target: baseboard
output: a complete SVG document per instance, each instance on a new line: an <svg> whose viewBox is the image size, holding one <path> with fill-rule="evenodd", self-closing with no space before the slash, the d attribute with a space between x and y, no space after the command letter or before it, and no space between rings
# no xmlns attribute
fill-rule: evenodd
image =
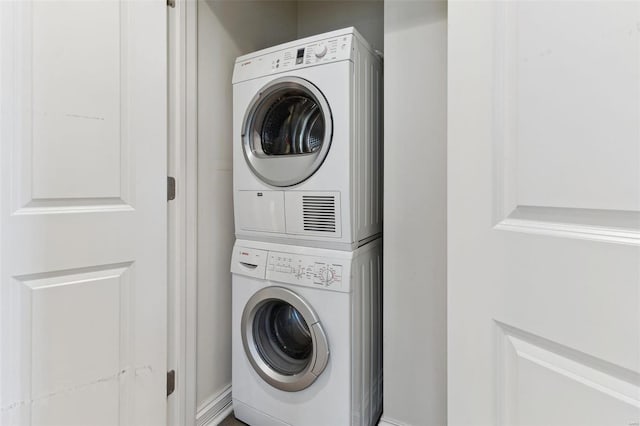
<svg viewBox="0 0 640 426"><path fill-rule="evenodd" d="M211 399L210 401L203 404L198 408L196 416L196 426L216 426L224 420L232 411L232 406L231 385L230 385L222 391L218 396Z"/></svg>
<svg viewBox="0 0 640 426"><path fill-rule="evenodd" d="M403 426L403 424L399 423L391 419L385 419L383 415L379 422L377 426Z"/></svg>

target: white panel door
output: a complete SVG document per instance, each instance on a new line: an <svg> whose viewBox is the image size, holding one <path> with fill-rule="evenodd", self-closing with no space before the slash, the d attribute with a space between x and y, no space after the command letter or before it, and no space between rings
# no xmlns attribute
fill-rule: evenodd
<svg viewBox="0 0 640 426"><path fill-rule="evenodd" d="M166 9L165 1L107 1L44 1L0 2L0 240L0 425L162 425L166 423Z"/></svg>
<svg viewBox="0 0 640 426"><path fill-rule="evenodd" d="M587 2L469 2L449 1L448 160L448 416L450 425L627 426L640 424L640 2Z"/></svg>

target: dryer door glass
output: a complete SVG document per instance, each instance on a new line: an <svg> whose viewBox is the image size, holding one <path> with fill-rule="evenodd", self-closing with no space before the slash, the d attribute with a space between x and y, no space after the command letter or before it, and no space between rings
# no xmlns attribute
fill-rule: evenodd
<svg viewBox="0 0 640 426"><path fill-rule="evenodd" d="M249 167L257 177L267 184L280 187L296 185L307 179L317 171L326 157L331 143L332 133L332 119L328 103L318 88L309 81L296 77L284 77L272 81L261 89L251 102L247 111L242 129L243 151Z"/></svg>
<svg viewBox="0 0 640 426"><path fill-rule="evenodd" d="M327 364L329 356L328 342L319 319L309 304L293 291L280 287L270 286L257 291L248 301L243 310L241 328L243 345L249 362L256 372L268 383L278 389L286 391L297 391L307 388L321 375Z"/></svg>
<svg viewBox="0 0 640 426"><path fill-rule="evenodd" d="M300 90L284 90L264 107L268 107L261 127L261 140L262 150L265 155L288 155L309 154L317 151L321 148L325 129L323 116L319 107L312 97Z"/></svg>

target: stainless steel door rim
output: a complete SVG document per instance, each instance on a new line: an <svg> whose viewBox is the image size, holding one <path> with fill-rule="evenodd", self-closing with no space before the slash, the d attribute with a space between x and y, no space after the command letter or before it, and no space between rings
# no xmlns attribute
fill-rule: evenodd
<svg viewBox="0 0 640 426"><path fill-rule="evenodd" d="M327 338L318 317L309 304L300 296L286 288L274 286L264 288L256 292L247 302L242 315L241 328L242 339L245 353L252 366L262 379L277 389L293 392L302 390L311 385L324 370L328 362L329 350ZM277 331L268 336L261 334L260 327L272 327L276 317L261 315L261 310L273 313L276 305L282 307L287 306L293 308L288 312L295 313L293 328L296 332L308 337L309 354L303 352L294 343L292 348L287 345L277 341L280 336ZM269 336L269 341L264 340Z"/></svg>
<svg viewBox="0 0 640 426"><path fill-rule="evenodd" d="M333 125L330 107L321 91L312 83L302 78L289 76L276 79L265 85L251 101L244 118L242 129L242 142L244 155L249 167L256 176L267 184L278 187L292 186L302 182L314 174L322 164L328 153L332 141Z"/></svg>

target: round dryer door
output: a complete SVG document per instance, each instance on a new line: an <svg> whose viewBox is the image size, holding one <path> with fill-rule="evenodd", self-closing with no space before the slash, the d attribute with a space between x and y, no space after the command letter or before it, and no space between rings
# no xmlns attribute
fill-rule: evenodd
<svg viewBox="0 0 640 426"><path fill-rule="evenodd" d="M241 329L243 343L246 355L256 372L268 383L278 389L286 391L298 391L309 387L323 371L327 365L329 354L327 338L316 314L305 300L290 290L280 287L267 287L255 293L248 301L243 311Z"/></svg>
<svg viewBox="0 0 640 426"><path fill-rule="evenodd" d="M244 120L242 131L243 149L245 157L250 168L257 177L269 185L280 187L292 186L304 181L316 172L326 157L331 143L332 133L332 120L329 105L317 87L308 81L297 77L284 77L272 81L260 90L251 102Z"/></svg>

